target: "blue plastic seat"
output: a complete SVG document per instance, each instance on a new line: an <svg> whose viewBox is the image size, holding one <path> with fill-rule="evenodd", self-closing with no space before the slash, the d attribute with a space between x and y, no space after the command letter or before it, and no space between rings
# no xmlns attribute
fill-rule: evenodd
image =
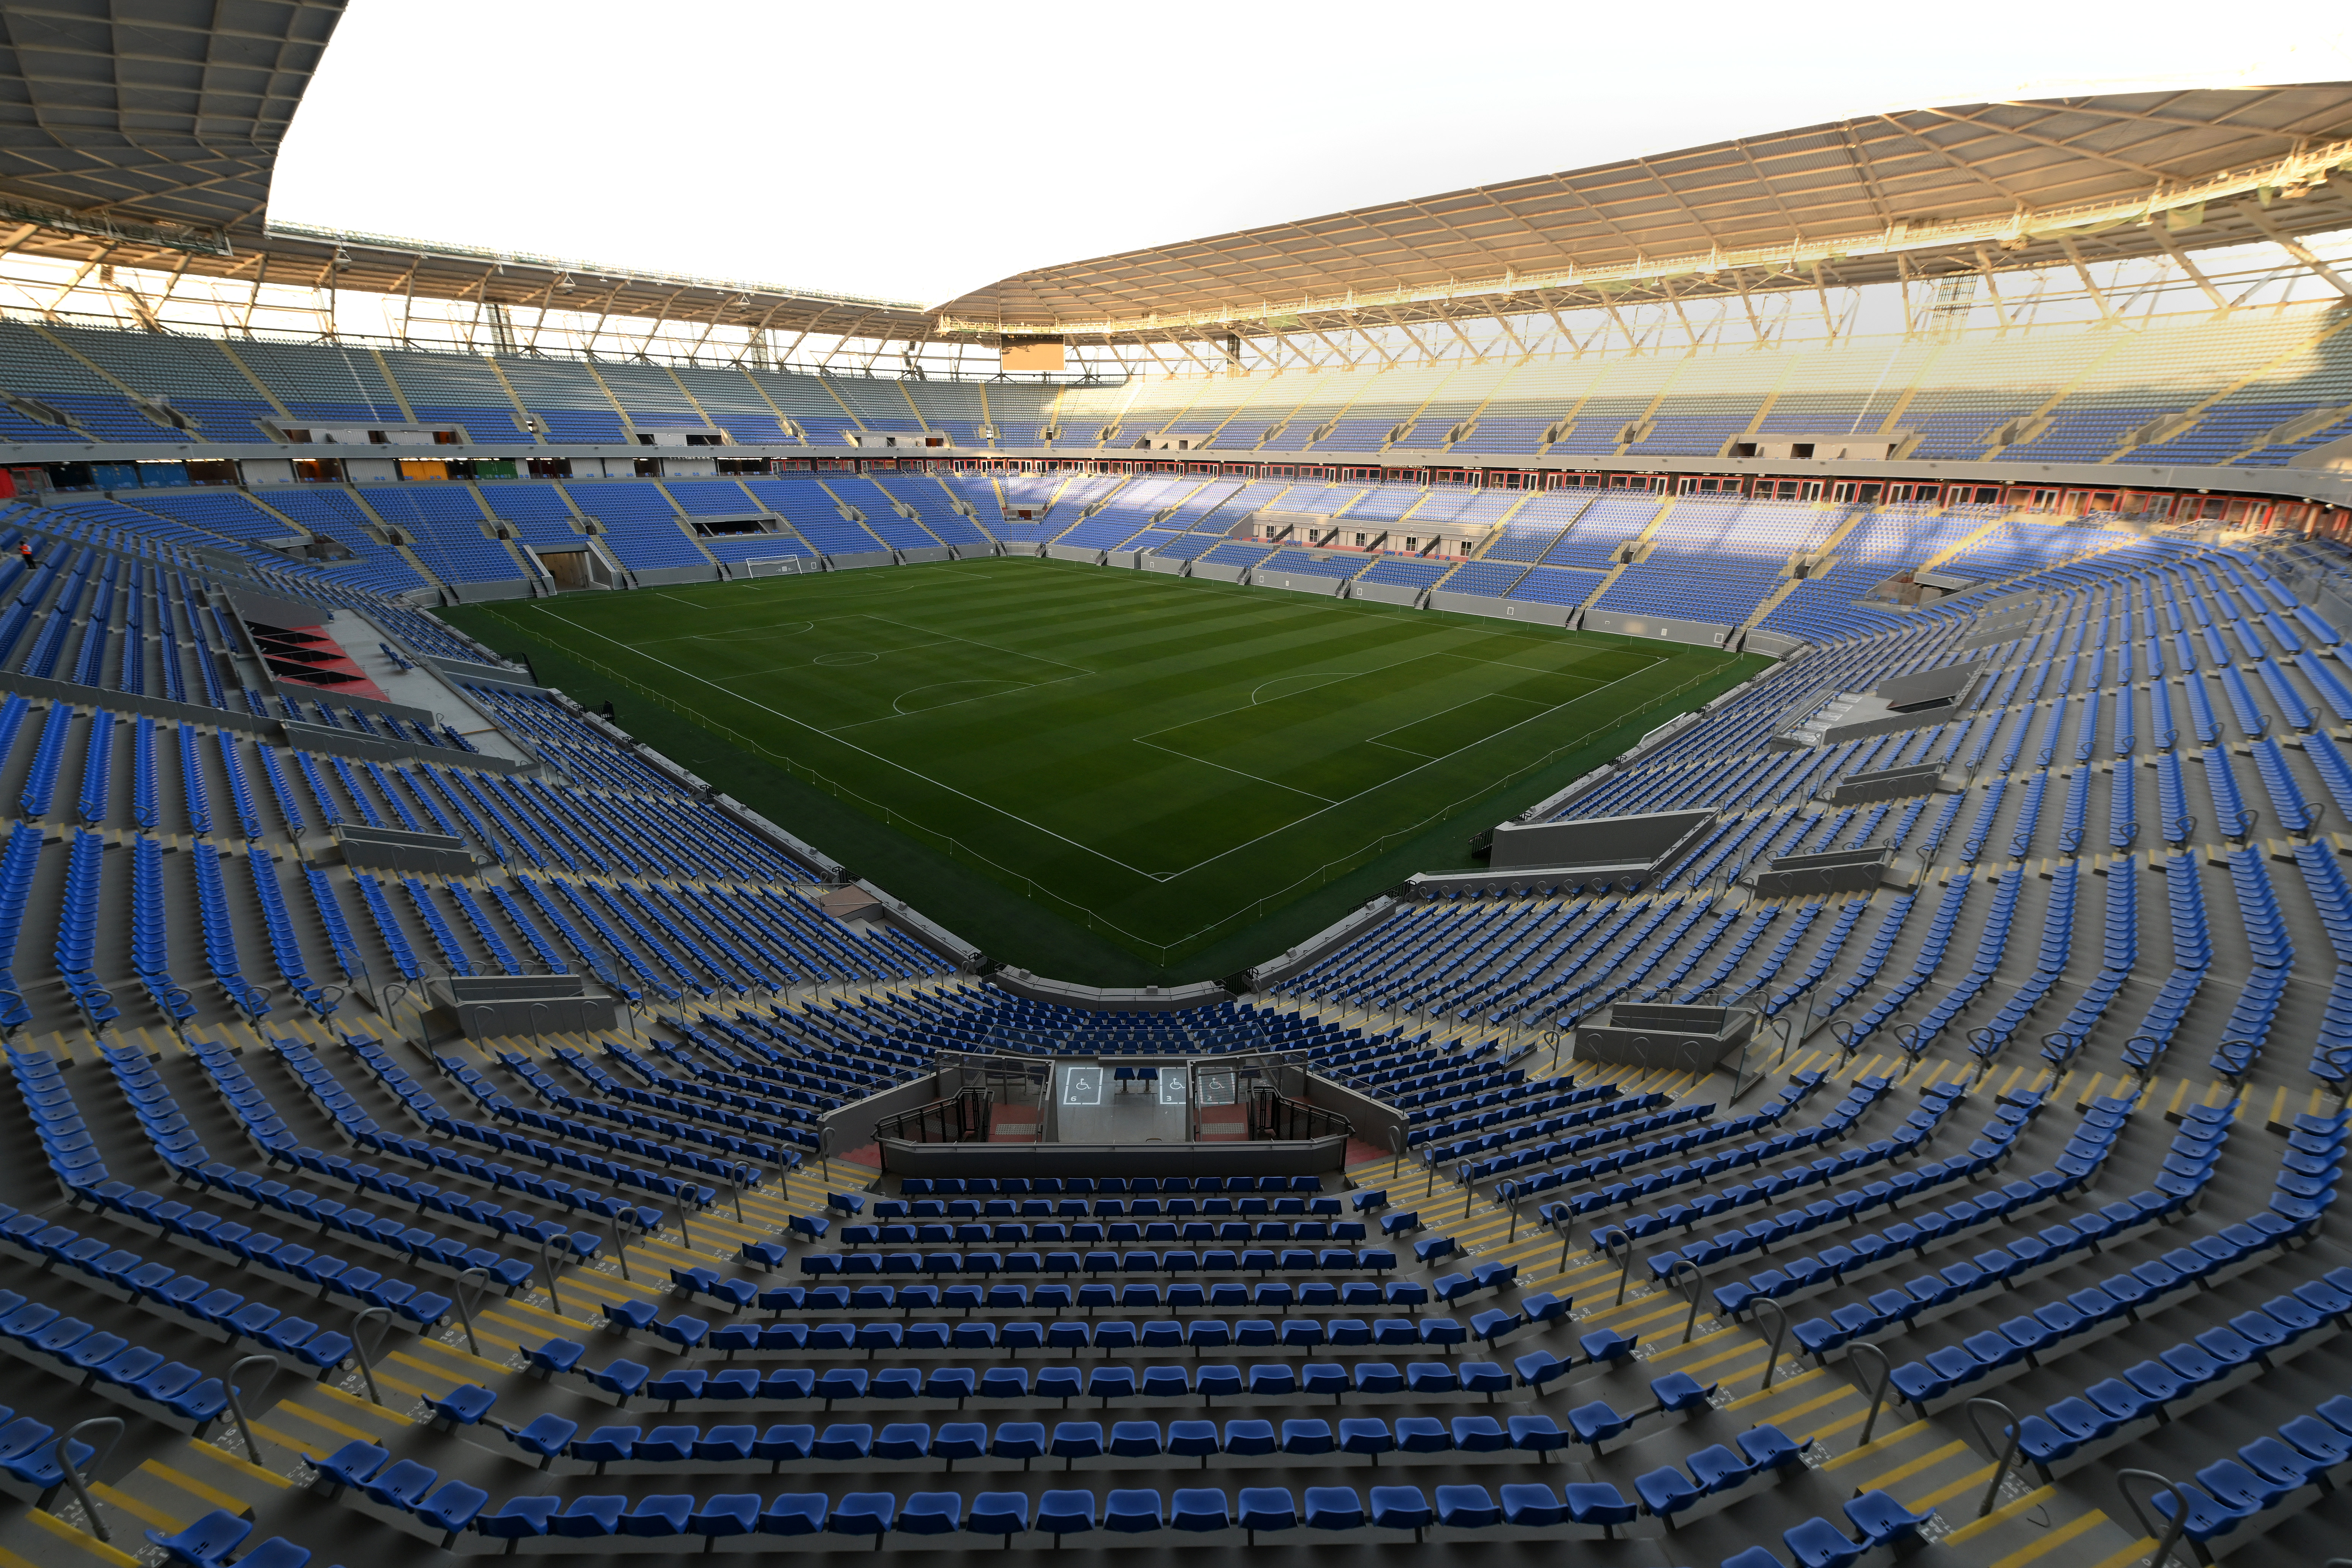
<svg viewBox="0 0 2352 1568"><path fill-rule="evenodd" d="M1934 1517L1933 1510L1916 1513L1906 1509L1885 1491L1873 1489L1844 1502L1843 1510L1870 1547L1885 1546L1916 1538L1919 1528Z"/></svg>
<svg viewBox="0 0 2352 1568"><path fill-rule="evenodd" d="M950 1492L918 1492L910 1495L894 1522L894 1529L898 1533L921 1535L951 1533L962 1529L962 1499L959 1493Z"/></svg>
<svg viewBox="0 0 2352 1568"><path fill-rule="evenodd" d="M618 1534L618 1522L629 1501L621 1496L581 1496L572 1499L561 1512L549 1517L548 1534L557 1537L573 1539L596 1539Z"/></svg>
<svg viewBox="0 0 2352 1568"><path fill-rule="evenodd" d="M896 1497L890 1492L850 1492L842 1497L824 1518L823 1528L826 1533L875 1537L878 1547L881 1538L891 1529L896 1514Z"/></svg>
<svg viewBox="0 0 2352 1568"><path fill-rule="evenodd" d="M450 1539L466 1528L488 1502L488 1495L486 1491L460 1479L453 1479L444 1483L429 1496L417 1503L412 1510L419 1521L440 1528Z"/></svg>
<svg viewBox="0 0 2352 1568"><path fill-rule="evenodd" d="M303 1453L301 1460L333 1489L364 1486L390 1459L389 1450L363 1439L356 1439L345 1444L323 1460Z"/></svg>
<svg viewBox="0 0 2352 1568"><path fill-rule="evenodd" d="M1639 1475L1634 1479L1634 1489L1643 1507L1654 1516L1667 1520L1699 1500L1706 1494L1679 1469L1667 1466ZM1727 1455L1728 1450L1717 1450Z"/></svg>
<svg viewBox="0 0 2352 1568"><path fill-rule="evenodd" d="M1161 1499L1158 1490L1145 1489L1116 1489L1106 1497L1102 1517L1103 1529L1118 1532L1142 1533L1164 1528L1165 1521Z"/></svg>
<svg viewBox="0 0 2352 1568"><path fill-rule="evenodd" d="M1039 1531L1054 1535L1057 1545L1062 1535L1089 1532L1097 1524L1097 1500L1092 1491L1074 1489L1059 1489L1045 1491L1038 1500L1034 1526Z"/></svg>
<svg viewBox="0 0 2352 1568"><path fill-rule="evenodd" d="M252 1521L224 1510L215 1510L195 1520L181 1531L169 1533L150 1528L145 1533L147 1541L163 1550L169 1562L188 1564L193 1568L218 1568L231 1550L242 1542L254 1528Z"/></svg>
<svg viewBox="0 0 2352 1568"><path fill-rule="evenodd" d="M1370 1496L1372 1525L1380 1528L1413 1531L1416 1535L1434 1521L1434 1515L1427 1499L1419 1488L1405 1486L1371 1487Z"/></svg>
<svg viewBox="0 0 2352 1568"><path fill-rule="evenodd" d="M1226 1494L1219 1489L1177 1489L1171 1496L1168 1521L1171 1528L1185 1531L1209 1532L1231 1528L1232 1522Z"/></svg>
<svg viewBox="0 0 2352 1568"><path fill-rule="evenodd" d="M1613 1538L1616 1526L1631 1522L1638 1517L1639 1507L1626 1500L1615 1486L1605 1483L1569 1483L1564 1489L1564 1496L1570 1518L1580 1525L1602 1527L1605 1536Z"/></svg>

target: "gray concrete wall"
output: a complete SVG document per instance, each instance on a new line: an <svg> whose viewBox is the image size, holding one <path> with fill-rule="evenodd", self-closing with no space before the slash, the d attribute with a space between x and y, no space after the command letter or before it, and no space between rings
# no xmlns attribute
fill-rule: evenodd
<svg viewBox="0 0 2352 1568"><path fill-rule="evenodd" d="M1418 603L1423 590L1408 584L1366 583L1359 580L1348 584L1349 596L1355 599L1410 606Z"/></svg>
<svg viewBox="0 0 2352 1568"><path fill-rule="evenodd" d="M832 555L824 558L833 570L845 570L891 565L897 563L891 552L884 551L854 552Z"/></svg>
<svg viewBox="0 0 2352 1568"><path fill-rule="evenodd" d="M715 565L706 564L698 566L691 565L632 571L640 584L661 585L717 581L721 575Z"/></svg>
<svg viewBox="0 0 2352 1568"><path fill-rule="evenodd" d="M1276 588L1327 596L1338 596L1346 580L1281 573L1265 575L1254 569L1249 574L1251 585Z"/></svg>
<svg viewBox="0 0 2352 1568"><path fill-rule="evenodd" d="M511 579L473 581L447 585L447 593L459 603L486 603L527 598L531 595L530 583L526 579L518 577Z"/></svg>
<svg viewBox="0 0 2352 1568"><path fill-rule="evenodd" d="M1310 1174L1340 1170L1344 1166L1347 1139L1335 1137L1298 1142L1255 1141L1113 1143L1034 1142L920 1143L893 1141L882 1146L885 1168L892 1173L914 1176L1042 1176L1097 1175L1151 1176L1220 1174Z"/></svg>
<svg viewBox="0 0 2352 1568"><path fill-rule="evenodd" d="M1178 1010L1231 1001L1232 994L1219 983L1204 981L1170 987L1101 988L1040 976L1016 967L1007 966L988 976L991 983L1012 994L1093 1010Z"/></svg>
<svg viewBox="0 0 2352 1568"><path fill-rule="evenodd" d="M1757 653L1777 658L1783 658L1810 645L1804 639L1779 633L1758 629L1748 633L1741 645L1741 651Z"/></svg>
<svg viewBox="0 0 2352 1568"><path fill-rule="evenodd" d="M1641 637L1718 647L1733 627L1727 624L1589 609L1583 617L1583 629Z"/></svg>
<svg viewBox="0 0 2352 1568"><path fill-rule="evenodd" d="M1530 602L1506 600L1486 595L1457 593L1442 589L1431 591L1429 608L1544 626L1564 626L1574 607Z"/></svg>
<svg viewBox="0 0 2352 1568"><path fill-rule="evenodd" d="M1383 894L1284 952L1255 966L1247 973L1251 986L1261 990L1310 966L1318 959L1381 921L1400 906L1400 900Z"/></svg>

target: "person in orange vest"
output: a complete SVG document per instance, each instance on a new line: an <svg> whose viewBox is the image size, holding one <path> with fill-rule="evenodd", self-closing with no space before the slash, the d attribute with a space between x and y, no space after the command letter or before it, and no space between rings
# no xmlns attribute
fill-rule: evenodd
<svg viewBox="0 0 2352 1568"><path fill-rule="evenodd" d="M29 541L20 542L19 552L26 568L28 572L34 570L37 564L33 548Z"/></svg>

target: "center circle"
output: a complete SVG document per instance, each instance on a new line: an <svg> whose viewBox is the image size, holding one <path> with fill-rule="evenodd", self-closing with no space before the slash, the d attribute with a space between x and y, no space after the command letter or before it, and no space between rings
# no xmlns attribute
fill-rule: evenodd
<svg viewBox="0 0 2352 1568"><path fill-rule="evenodd" d="M868 651L865 652L849 651L829 653L816 657L812 662L817 665L835 667L867 663L876 661L880 656L877 653Z"/></svg>

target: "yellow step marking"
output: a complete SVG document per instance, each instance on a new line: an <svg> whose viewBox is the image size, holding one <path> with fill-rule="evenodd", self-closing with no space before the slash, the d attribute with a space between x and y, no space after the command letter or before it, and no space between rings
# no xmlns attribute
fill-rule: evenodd
<svg viewBox="0 0 2352 1568"><path fill-rule="evenodd" d="M1996 1560L1990 1568L2021 1568L2102 1524L2109 1522L2103 1511L2093 1510L2056 1528L2014 1552ZM2131 1549L2134 1555L2143 1548L2137 1546Z"/></svg>
<svg viewBox="0 0 2352 1568"><path fill-rule="evenodd" d="M160 1508L120 1491L103 1481L89 1482L89 1490L97 1501L129 1513L145 1524L170 1533L183 1530L189 1521L168 1513Z"/></svg>
<svg viewBox="0 0 2352 1568"><path fill-rule="evenodd" d="M169 1485L199 1500L205 1509L224 1509L241 1517L251 1518L255 1507L247 1498L221 1489L162 1461L151 1459L141 1467L141 1472L151 1475ZM192 1441L188 1447L203 1447Z"/></svg>
<svg viewBox="0 0 2352 1568"><path fill-rule="evenodd" d="M2054 1487L2045 1486L2032 1490L2017 1499L1959 1526L1943 1539L1946 1544L1955 1545L1984 1533L2012 1518L2053 1500L2057 1494ZM2084 1518L2097 1517L2095 1511Z"/></svg>
<svg viewBox="0 0 2352 1568"><path fill-rule="evenodd" d="M1969 1451L1966 1443L1957 1439L1885 1472L1870 1478L1862 1483L1864 1489L1885 1489L1958 1453Z"/></svg>
<svg viewBox="0 0 2352 1568"><path fill-rule="evenodd" d="M1676 1369L1696 1376L1701 1372L1727 1362L1745 1356L1769 1352L1769 1346L1762 1342L1751 1340L1729 1350L1702 1360L1687 1363ZM1719 1332L1735 1331L1727 1329ZM1694 1340L1695 1345L1700 1342Z"/></svg>
<svg viewBox="0 0 2352 1568"><path fill-rule="evenodd" d="M1792 1421L1799 1416L1848 1397L1859 1398L1859 1393L1849 1385L1841 1385L1822 1395L1792 1408L1778 1413L1774 1421L1776 1425Z"/></svg>
<svg viewBox="0 0 2352 1568"><path fill-rule="evenodd" d="M404 1413L371 1402L331 1384L321 1383L306 1391L339 1403L356 1412L373 1418L390 1421L399 1427L415 1426L419 1423Z"/></svg>
<svg viewBox="0 0 2352 1568"><path fill-rule="evenodd" d="M108 1563L122 1568L142 1568L139 1559L89 1535L46 1510L35 1509L26 1510L25 1517L40 1529ZM5 1552L5 1560L11 1568L22 1563L23 1568L56 1568L55 1561L35 1563L12 1552Z"/></svg>
<svg viewBox="0 0 2352 1568"><path fill-rule="evenodd" d="M1753 1405L1784 1393L1790 1388L1801 1385L1826 1375L1826 1369L1817 1367L1780 1383L1771 1389L1760 1389L1722 1407L1725 1411L1737 1410ZM1842 1385L1841 1392L1853 1392L1849 1386Z"/></svg>
<svg viewBox="0 0 2352 1568"><path fill-rule="evenodd" d="M344 1438L380 1442L379 1436L310 1408L292 1399L281 1400L273 1414L284 1413Z"/></svg>
<svg viewBox="0 0 2352 1568"><path fill-rule="evenodd" d="M1910 1505L1915 1512L1929 1510L1973 1489L1979 1491L1990 1483L1994 1467L1988 1463Z"/></svg>
<svg viewBox="0 0 2352 1568"><path fill-rule="evenodd" d="M250 1479L281 1489L289 1489L293 1483L265 1469L261 1469L212 1444L190 1439L180 1451L184 1455L199 1456L211 1462L226 1467L231 1475L242 1479ZM157 1461L150 1460L149 1465L158 1465Z"/></svg>
<svg viewBox="0 0 2352 1568"><path fill-rule="evenodd" d="M1849 1451L1825 1462L1821 1468L1823 1471L1832 1471L1867 1457L1875 1455L1905 1440L1926 1426L1925 1421L1914 1421L1892 1432L1883 1434L1874 1438L1868 1445Z"/></svg>
<svg viewBox="0 0 2352 1568"><path fill-rule="evenodd" d="M1664 1307L1656 1307L1657 1296L1635 1300L1630 1299L1623 1308L1612 1308L1591 1314L1584 1322L1612 1329L1622 1333L1659 1321L1687 1318L1690 1305L1680 1299L1673 1299ZM1699 1319L1703 1323L1715 1321L1710 1316L1702 1312ZM1637 1312L1637 1309L1654 1308L1651 1310ZM1638 1313L1629 1317L1624 1313Z"/></svg>
<svg viewBox="0 0 2352 1568"><path fill-rule="evenodd" d="M480 1368L484 1376L504 1376L514 1369L473 1354L458 1347L434 1342L429 1343L429 1348L467 1366ZM405 1352L394 1352L384 1360L412 1367L425 1373L447 1375L447 1368L436 1366Z"/></svg>
<svg viewBox="0 0 2352 1568"><path fill-rule="evenodd" d="M1708 1345L1738 1331L1738 1325L1725 1325L1706 1333L1697 1335L1686 1344L1678 1344L1653 1357L1650 1364L1662 1367L1677 1355L1696 1352ZM1711 1364L1708 1361L1683 1364L1675 1370L1689 1371L1692 1367ZM1758 1349L1758 1342L1751 1341L1741 1349Z"/></svg>
<svg viewBox="0 0 2352 1568"><path fill-rule="evenodd" d="M2153 1538L2144 1536L2131 1545L2119 1551L2088 1568L2125 1568L2137 1563L2150 1554L2158 1543ZM2014 1560L2005 1559L1994 1568L2011 1568Z"/></svg>

